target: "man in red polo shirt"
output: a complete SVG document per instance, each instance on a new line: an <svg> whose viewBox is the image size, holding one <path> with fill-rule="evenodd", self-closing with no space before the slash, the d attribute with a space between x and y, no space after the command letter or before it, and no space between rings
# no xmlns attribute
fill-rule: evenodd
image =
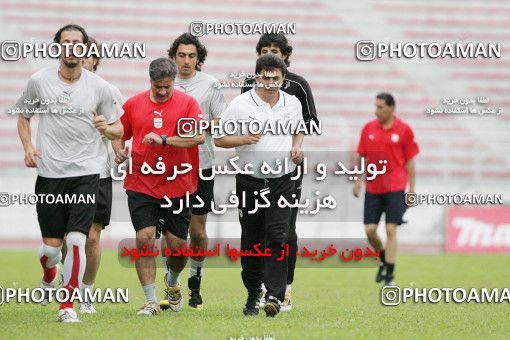
<svg viewBox="0 0 510 340"><path fill-rule="evenodd" d="M186 196L194 193L197 189L198 171L198 144L203 143L205 137L197 132L194 137L181 135L183 131L190 131L190 125L198 126L202 116L199 105L194 98L173 88L177 70L175 62L167 58L160 58L151 62L149 70L151 88L127 100L123 107L124 111L121 121L124 127L123 142L132 138L132 171L125 179L124 187L128 196L128 205L133 225L136 231L137 248L141 251L147 244L153 250L156 234L156 227L160 219L164 221L164 229L168 244L171 249L185 245L191 216L191 208L184 203ZM155 284L155 257L140 256L136 261L136 269L146 297L146 303L138 311L137 315L155 315L160 313ZM179 311L182 306L182 296L179 285L174 282L167 282L166 297ZM169 270L180 274L186 263L186 257L170 256L168 262ZM116 148L116 162L122 162L127 158L123 145ZM192 164L192 171L182 171L189 167L185 163ZM165 208L160 205L168 205L170 199L171 207ZM186 173L175 176L175 171ZM166 179L170 176L175 179Z"/></svg>
<svg viewBox="0 0 510 340"><path fill-rule="evenodd" d="M415 170L414 157L419 153L419 149L415 141L412 129L404 122L395 116L395 101L392 95L388 93L381 93L376 96L376 118L363 127L358 147L358 164L361 164L361 157L365 158L365 164L375 163L379 171L386 165L386 171L372 180L367 180L364 207L364 219L365 229L369 242L375 250L379 250L381 262L376 277L376 282L384 281L384 285L396 285L393 281L397 249L397 241L396 234L397 226L403 223L402 217L406 210L405 193L407 182L409 182L409 192L415 192ZM383 211L385 214L387 241L384 248L376 232ZM353 193L355 197L359 197L361 186L359 178L355 183Z"/></svg>

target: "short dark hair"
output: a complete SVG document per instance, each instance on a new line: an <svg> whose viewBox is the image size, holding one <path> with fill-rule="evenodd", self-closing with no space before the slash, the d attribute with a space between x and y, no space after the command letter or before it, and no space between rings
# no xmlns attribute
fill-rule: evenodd
<svg viewBox="0 0 510 340"><path fill-rule="evenodd" d="M88 38L87 46L88 50L92 45L95 45L98 49L101 44L97 42L98 41L94 38L90 36ZM95 65L93 67L93 71L96 71L99 65L100 61L100 53L99 55L93 54L93 56L92 57L97 61Z"/></svg>
<svg viewBox="0 0 510 340"><path fill-rule="evenodd" d="M257 44L256 49L257 55L261 55L262 48L269 47L273 44L277 46L280 50L282 54L286 55L285 60L284 60L287 67L291 66L290 65L290 61L289 59L293 51L293 47L289 45L287 39L283 33L264 33L260 38Z"/></svg>
<svg viewBox="0 0 510 340"><path fill-rule="evenodd" d="M207 50L203 44L198 40L198 38L188 33L184 33L174 40L168 52L168 56L171 58L175 58L178 48L180 44L187 45L194 44L197 50L197 64L195 68L199 72L207 56Z"/></svg>
<svg viewBox="0 0 510 340"><path fill-rule="evenodd" d="M386 104L387 105L391 107L395 107L396 104L394 98L390 93L382 92L378 94L377 94L376 98L379 99L384 100Z"/></svg>
<svg viewBox="0 0 510 340"><path fill-rule="evenodd" d="M68 24L60 28L54 36L53 41L56 43L60 43L61 36L62 32L67 31L78 31L82 33L83 38L83 42L84 44L88 44L88 36L84 28L78 25L74 24Z"/></svg>
<svg viewBox="0 0 510 340"><path fill-rule="evenodd" d="M282 59L272 54L267 54L261 56L257 59L255 72L256 74L260 74L263 70L272 71L275 69L280 69L284 77L287 73L287 69L286 65Z"/></svg>
<svg viewBox="0 0 510 340"><path fill-rule="evenodd" d="M160 58L156 59L151 62L149 67L149 71L150 79L154 81L158 81L164 78L169 77L174 80L177 74L177 67L174 61L170 59L165 57Z"/></svg>

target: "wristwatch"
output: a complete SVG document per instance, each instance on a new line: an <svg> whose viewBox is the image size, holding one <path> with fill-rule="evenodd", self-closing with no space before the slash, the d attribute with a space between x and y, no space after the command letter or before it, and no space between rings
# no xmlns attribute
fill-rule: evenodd
<svg viewBox="0 0 510 340"><path fill-rule="evenodd" d="M167 135L161 135L160 137L162 140L162 146L166 146L167 145L167 141L168 137Z"/></svg>

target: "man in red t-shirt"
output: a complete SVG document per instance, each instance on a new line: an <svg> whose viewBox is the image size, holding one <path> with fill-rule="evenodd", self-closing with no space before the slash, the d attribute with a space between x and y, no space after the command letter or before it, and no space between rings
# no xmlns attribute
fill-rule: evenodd
<svg viewBox="0 0 510 340"><path fill-rule="evenodd" d="M381 262L376 277L376 282L384 281L385 286L396 285L393 281L397 249L397 241L396 234L397 226L403 223L402 217L406 210L405 191L409 181L409 192L415 192L415 170L414 157L419 153L419 149L415 141L412 129L404 122L395 116L395 101L392 95L388 93L381 93L376 96L376 119L372 120L363 127L358 147L358 164L361 163L361 157L365 158L365 164L374 163L380 172L385 165L386 171L372 180L367 180L364 207L364 219L365 229L369 242L375 250L379 250ZM376 232L383 211L385 214L387 241L384 248ZM361 186L359 178L355 183L353 193L355 197L359 197Z"/></svg>
<svg viewBox="0 0 510 340"><path fill-rule="evenodd" d="M131 172L126 177L124 187L128 196L128 205L133 225L136 232L137 248L141 251L147 244L152 252L156 236L156 227L159 220L163 220L164 230L169 246L172 250L186 244L191 215L191 207L185 204L186 196L194 193L197 189L198 169L198 145L204 142L204 136L195 131L190 131L190 126L198 126L202 116L199 105L195 99L173 88L177 70L175 62L166 58L160 58L151 62L149 70L151 88L127 100L123 107L124 111L121 121L124 127L123 143L132 138ZM146 297L146 303L138 311L137 315L155 315L160 313L155 284L155 258L151 256L140 256L136 261L136 269ZM166 281L167 287L165 291L168 299L176 309L182 308L182 296L180 286L176 283ZM185 266L187 258L183 256L169 256L168 265L175 279ZM123 162L127 157L127 151L122 144L116 148L117 162ZM170 208L162 208L162 204L168 205L170 200L172 204ZM183 136L185 130L196 135ZM184 171L189 167L185 164L192 164L192 171ZM176 177L171 180L166 177Z"/></svg>

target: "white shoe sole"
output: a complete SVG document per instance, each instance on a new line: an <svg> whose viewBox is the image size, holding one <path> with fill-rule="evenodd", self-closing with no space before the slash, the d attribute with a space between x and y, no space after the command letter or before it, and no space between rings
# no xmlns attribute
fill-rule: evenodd
<svg viewBox="0 0 510 340"><path fill-rule="evenodd" d="M290 312L292 310L292 306L291 305L289 306L282 306L280 309L281 312Z"/></svg>
<svg viewBox="0 0 510 340"><path fill-rule="evenodd" d="M183 306L182 299L178 305L174 305L170 304L170 309L174 312L180 312L182 310Z"/></svg>

